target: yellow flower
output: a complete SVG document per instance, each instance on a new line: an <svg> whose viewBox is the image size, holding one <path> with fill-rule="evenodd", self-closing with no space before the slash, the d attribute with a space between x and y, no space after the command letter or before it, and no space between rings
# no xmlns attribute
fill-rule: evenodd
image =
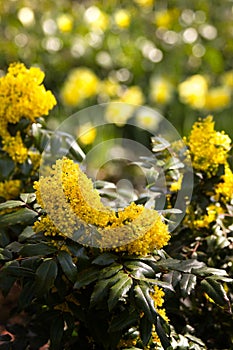
<svg viewBox="0 0 233 350"><path fill-rule="evenodd" d="M152 6L154 2L154 0L134 0L135 3L142 7L143 7L147 8Z"/></svg>
<svg viewBox="0 0 233 350"><path fill-rule="evenodd" d="M27 158L28 154L28 150L24 145L22 139L20 135L20 132L17 132L16 136L5 136L2 141L3 147L2 146L3 151L7 152L12 159L14 161L18 163L24 163Z"/></svg>
<svg viewBox="0 0 233 350"><path fill-rule="evenodd" d="M218 132L214 130L214 122L212 116L208 116L208 117L195 123L194 124L187 142L192 162L193 168L199 171L205 172L209 176L214 175L217 171L219 164L226 164L227 160L228 154L231 148L231 140L228 135L223 132Z"/></svg>
<svg viewBox="0 0 233 350"><path fill-rule="evenodd" d="M220 214L222 212L222 208L217 206L213 204L211 205L209 205L206 209L207 214L193 221L193 227L198 228L209 228L210 224L216 222L216 219L219 213Z"/></svg>
<svg viewBox="0 0 233 350"><path fill-rule="evenodd" d="M179 15L179 11L176 9L172 9L168 10L161 10L156 12L155 15L155 23L157 27L161 27L163 28L170 29L175 21L176 21Z"/></svg>
<svg viewBox="0 0 233 350"><path fill-rule="evenodd" d="M229 88L227 87L222 86L214 88L213 88L207 91L204 108L208 110L213 110L222 109L230 105L231 99L231 92Z"/></svg>
<svg viewBox="0 0 233 350"><path fill-rule="evenodd" d="M17 198L20 193L21 181L19 180L7 180L3 182L0 182L0 197L4 198L6 200L14 199Z"/></svg>
<svg viewBox="0 0 233 350"><path fill-rule="evenodd" d="M193 75L181 83L179 84L178 89L179 95L182 102L189 105L194 108L199 109L201 109L205 107L206 100L206 96L208 89L208 84L206 78L201 75Z"/></svg>
<svg viewBox="0 0 233 350"><path fill-rule="evenodd" d="M82 68L77 68L71 71L66 80L63 87L61 92L61 96L63 101L66 105L75 106L79 105L81 103L85 100L96 95L99 87L99 80L95 74L89 69L84 67L80 67Z"/></svg>
<svg viewBox="0 0 233 350"><path fill-rule="evenodd" d="M126 90L121 97L121 99L120 100L125 103L137 105L139 105L143 104L145 99L142 91L140 87L138 86L132 86L126 89Z"/></svg>
<svg viewBox="0 0 233 350"><path fill-rule="evenodd" d="M170 189L172 192L176 192L180 190L181 188L183 178L183 174L181 174L178 180L174 182L173 181L170 187Z"/></svg>
<svg viewBox="0 0 233 350"><path fill-rule="evenodd" d="M95 127L94 128L90 122L88 122L82 125L78 128L78 134L77 136L79 141L84 145L88 145L93 143L96 137L97 133L97 131Z"/></svg>
<svg viewBox="0 0 233 350"><path fill-rule="evenodd" d="M94 245L119 252L127 252L130 254L147 254L166 245L170 237L166 226L162 221L161 217L155 210L147 209L142 206L132 203L123 210L115 211L103 205L98 192L93 189L93 184L73 161L64 158L63 160L58 160L48 176L40 178L39 182L35 183L36 194L38 203L46 210L48 216L42 217L40 221L36 222L34 227L36 232L44 231L45 235L55 236L59 234L71 238L75 237L75 234L80 228L83 232L82 237L79 237L79 243L88 244L94 240Z"/></svg>
<svg viewBox="0 0 233 350"><path fill-rule="evenodd" d="M109 103L106 109L105 116L106 121L110 123L113 123L119 126L124 126L129 118L132 116L134 111L136 107L135 105L131 105L126 103L121 103L120 101L116 101L116 102Z"/></svg>
<svg viewBox="0 0 233 350"><path fill-rule="evenodd" d="M233 70L231 70L226 72L222 75L221 80L222 84L227 86L228 87L233 88Z"/></svg>
<svg viewBox="0 0 233 350"><path fill-rule="evenodd" d="M58 27L61 32L70 32L72 30L73 26L73 17L71 15L67 14L61 14L57 19L57 23Z"/></svg>
<svg viewBox="0 0 233 350"><path fill-rule="evenodd" d="M226 164L225 168L225 172L223 176L220 178L222 178L222 182L221 182L217 185L215 190L217 200L221 196L224 202L229 202L233 200L233 173L230 168L228 164Z"/></svg>
<svg viewBox="0 0 233 350"><path fill-rule="evenodd" d="M14 63L9 66L7 74L0 79L0 135L2 135L7 128L7 123L18 123L22 118L26 118L35 123L35 118L39 117L43 115L47 115L49 110L57 103L53 95L50 91L46 91L42 82L44 78L44 73L38 68L34 67L27 69L22 63Z"/></svg>
<svg viewBox="0 0 233 350"><path fill-rule="evenodd" d="M114 15L114 20L116 24L119 28L128 28L130 24L130 13L126 10L122 9L120 9L116 11Z"/></svg>
<svg viewBox="0 0 233 350"><path fill-rule="evenodd" d="M88 24L91 28L91 30L100 30L104 31L108 28L109 24L109 19L107 14L99 9L98 7L94 6L90 6L85 12L85 19Z"/></svg>
<svg viewBox="0 0 233 350"><path fill-rule="evenodd" d="M156 79L155 78L151 80L150 86L151 86L150 96L152 101L159 104L164 104L169 103L172 97L173 87L169 80L165 78L161 77Z"/></svg>

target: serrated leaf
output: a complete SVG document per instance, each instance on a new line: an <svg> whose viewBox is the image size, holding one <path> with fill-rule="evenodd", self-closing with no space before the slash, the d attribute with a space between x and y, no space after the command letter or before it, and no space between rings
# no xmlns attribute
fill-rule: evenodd
<svg viewBox="0 0 233 350"><path fill-rule="evenodd" d="M11 226L17 224L22 224L20 223L26 224L30 224L35 218L35 217L39 215L34 211L30 209L26 208L22 208L18 210L17 211L0 216L0 224L4 226Z"/></svg>
<svg viewBox="0 0 233 350"><path fill-rule="evenodd" d="M90 284L97 280L100 272L98 268L94 267L92 267L84 270L79 273L78 272L76 284L75 282L74 287L76 289L77 289L81 288Z"/></svg>
<svg viewBox="0 0 233 350"><path fill-rule="evenodd" d="M182 296L186 296L190 294L193 289L194 289L196 284L197 278L195 275L189 273L185 273L184 275L183 273L181 280L180 279L180 284L181 292Z"/></svg>
<svg viewBox="0 0 233 350"><path fill-rule="evenodd" d="M59 262L63 271L66 276L71 282L75 282L77 278L77 267L74 263L71 256L65 251L59 251L58 255L57 256Z"/></svg>
<svg viewBox="0 0 233 350"><path fill-rule="evenodd" d="M116 284L111 287L109 296L108 301L108 308L110 312L111 312L116 305L118 301L125 297L126 294L130 289L132 285L133 281L131 277L126 274L123 274L121 278Z"/></svg>
<svg viewBox="0 0 233 350"><path fill-rule="evenodd" d="M210 277L207 277L207 278L201 281L201 286L204 292L218 305L223 307L229 304L229 300L225 291L222 285L214 279Z"/></svg>
<svg viewBox="0 0 233 350"><path fill-rule="evenodd" d="M136 275L139 275L147 277L154 277L155 275L155 273L152 267L146 263L142 261L138 260L132 260L130 261L125 263L125 267L130 270L132 271L136 271Z"/></svg>
<svg viewBox="0 0 233 350"><path fill-rule="evenodd" d="M39 297L40 296L48 292L53 286L57 275L58 269L56 262L52 259L45 259L37 269L36 272L36 281L35 279L36 293Z"/></svg>
<svg viewBox="0 0 233 350"><path fill-rule="evenodd" d="M23 246L19 253L23 256L44 256L49 255L57 251L57 248L54 247L45 243L38 243L36 244L28 244Z"/></svg>
<svg viewBox="0 0 233 350"><path fill-rule="evenodd" d="M204 263L199 261L195 259L181 260L170 258L166 259L161 259L158 263L158 265L165 269L171 270L175 270L186 273L190 272L194 269L200 269L204 267L205 265Z"/></svg>
<svg viewBox="0 0 233 350"><path fill-rule="evenodd" d="M197 269L193 269L192 272L197 274L201 276L211 275L226 276L227 276L227 272L225 270L221 269L212 268L205 266L203 268Z"/></svg>

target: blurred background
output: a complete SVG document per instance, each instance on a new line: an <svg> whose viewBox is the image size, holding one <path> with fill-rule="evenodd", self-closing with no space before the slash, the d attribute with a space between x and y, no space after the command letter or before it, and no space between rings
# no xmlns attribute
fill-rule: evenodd
<svg viewBox="0 0 233 350"><path fill-rule="evenodd" d="M93 105L113 101L145 105L156 109L172 123L182 136L188 133L194 121L209 114L213 115L218 129L224 129L232 138L233 112L233 0L188 0L155 0L106 1L36 0L9 0L0 2L0 74L4 75L10 62L20 61L29 66L39 66L45 73L45 84L47 89L51 89L58 101L57 107L51 112L48 124L53 128L73 113ZM91 143L93 139L90 134L83 143ZM146 117L144 123L151 123Z"/></svg>

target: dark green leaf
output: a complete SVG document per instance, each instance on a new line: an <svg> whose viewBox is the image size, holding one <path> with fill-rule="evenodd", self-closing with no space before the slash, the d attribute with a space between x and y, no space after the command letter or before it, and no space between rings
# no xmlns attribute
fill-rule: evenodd
<svg viewBox="0 0 233 350"><path fill-rule="evenodd" d="M7 296L10 290L17 278L14 276L9 276L7 272L7 268L11 267L18 267L19 265L20 264L16 261L12 261L14 262L7 262L4 266L0 271L0 289L3 295L3 296Z"/></svg>
<svg viewBox="0 0 233 350"><path fill-rule="evenodd" d="M106 266L114 262L115 262L116 257L117 256L111 253L106 253L108 252L104 253L100 255L92 261L92 265L93 264L99 265Z"/></svg>
<svg viewBox="0 0 233 350"><path fill-rule="evenodd" d="M3 181L7 179L8 177L13 171L15 167L15 165L14 161L7 156L4 156L0 158L0 170L1 168L0 177L0 181Z"/></svg>
<svg viewBox="0 0 233 350"><path fill-rule="evenodd" d="M9 226L21 223L28 224L30 224L35 218L38 214L34 211L30 209L26 208L22 208L14 212L0 216L0 224L5 226Z"/></svg>
<svg viewBox="0 0 233 350"><path fill-rule="evenodd" d="M153 325L148 319L145 315L140 319L140 328L139 326L140 336L143 344L145 347L148 343L151 337L152 329L152 325Z"/></svg>
<svg viewBox="0 0 233 350"><path fill-rule="evenodd" d="M16 241L11 242L10 244L8 244L6 248L11 251L15 253L18 253L20 250L22 246L22 244Z"/></svg>
<svg viewBox="0 0 233 350"><path fill-rule="evenodd" d="M161 321L165 322L158 314L157 318L156 327L156 331L160 339L162 345L165 350L169 348L171 345L169 340L162 326Z"/></svg>
<svg viewBox="0 0 233 350"><path fill-rule="evenodd" d="M24 309L22 308L26 308L29 304L30 305L35 295L35 286L30 279L24 286L20 294L18 302L19 308Z"/></svg>
<svg viewBox="0 0 233 350"><path fill-rule="evenodd" d="M22 232L19 236L18 240L20 241L18 242L23 242L29 238L35 235L35 231L34 233L33 228L32 226L27 226Z"/></svg>
<svg viewBox="0 0 233 350"><path fill-rule="evenodd" d="M130 261L125 263L125 267L130 270L136 272L136 276L154 277L155 277L155 273L152 267L144 262L139 260L132 260Z"/></svg>
<svg viewBox="0 0 233 350"><path fill-rule="evenodd" d="M34 256L38 255L39 256L44 256L49 255L57 251L57 249L53 246L49 245L45 243L38 243L36 244L30 244L24 245L22 249L20 251L20 255L25 256Z"/></svg>
<svg viewBox="0 0 233 350"><path fill-rule="evenodd" d="M48 292L54 284L55 278L56 278L58 269L55 261L51 259L45 259L37 269L36 272L36 278L35 282L36 290L36 294L40 296Z"/></svg>
<svg viewBox="0 0 233 350"><path fill-rule="evenodd" d="M64 323L63 316L61 315L59 315L53 319L50 331L50 338L51 342L50 347L51 350L57 350L61 349L61 343L64 331Z"/></svg>
<svg viewBox="0 0 233 350"><path fill-rule="evenodd" d="M192 271L193 273L198 275L201 276L214 275L223 276L227 276L227 272L225 270L221 269L212 268L205 266L203 268L197 269L193 269Z"/></svg>
<svg viewBox="0 0 233 350"><path fill-rule="evenodd" d="M7 269L7 273L11 276L20 277L18 278L25 277L33 277L35 275L33 270L31 270L31 269L19 266L10 266L5 269Z"/></svg>
<svg viewBox="0 0 233 350"><path fill-rule="evenodd" d="M229 300L225 291L222 285L214 279L210 277L208 277L200 282L203 290L214 302L220 306L225 306L229 304Z"/></svg>
<svg viewBox="0 0 233 350"><path fill-rule="evenodd" d="M9 250L5 248L4 250L4 248L0 248L0 260L8 260L12 259L12 254L10 250L9 252Z"/></svg>
<svg viewBox="0 0 233 350"><path fill-rule="evenodd" d="M119 314L116 315L111 322L110 326L109 327L109 332L121 331L129 327L134 325L138 320L138 313L135 311L134 311L130 313L129 312L128 310L125 310Z"/></svg>
<svg viewBox="0 0 233 350"><path fill-rule="evenodd" d="M78 289L90 284L98 279L99 275L99 269L95 267L91 267L91 268L86 269L77 274L77 280L75 284L74 283L74 288L77 289Z"/></svg>
<svg viewBox="0 0 233 350"><path fill-rule="evenodd" d="M145 294L145 289L143 290L142 286L138 284L134 288L135 296L135 300L136 304L139 309L139 311L143 311L146 316L151 323L153 324L155 319L155 316L151 309L150 305Z"/></svg>
<svg viewBox="0 0 233 350"><path fill-rule="evenodd" d="M123 269L123 265L115 263L114 264L110 265L112 266L106 267L100 271L100 278L108 278L114 275L119 272L119 271Z"/></svg>
<svg viewBox="0 0 233 350"><path fill-rule="evenodd" d="M59 262L63 271L66 276L71 282L75 282L77 278L77 267L74 263L71 256L65 251L59 251L58 255L57 256Z"/></svg>
<svg viewBox="0 0 233 350"><path fill-rule="evenodd" d="M194 289L196 284L197 278L195 275L188 273L184 273L186 274L183 274L181 279L180 282L181 293L184 297L190 294L193 289Z"/></svg>
<svg viewBox="0 0 233 350"><path fill-rule="evenodd" d="M108 301L108 306L110 313L112 310L116 305L118 301L125 297L126 293L128 292L132 285L133 281L131 277L126 274L123 274L121 278L116 284L111 287L109 296Z"/></svg>

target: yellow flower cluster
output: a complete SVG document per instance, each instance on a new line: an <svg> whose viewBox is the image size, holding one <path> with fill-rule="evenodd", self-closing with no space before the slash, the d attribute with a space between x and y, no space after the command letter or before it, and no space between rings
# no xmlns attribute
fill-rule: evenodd
<svg viewBox="0 0 233 350"><path fill-rule="evenodd" d="M187 78L185 81L181 82L178 86L178 91L180 99L183 103L190 105L191 107L195 109L216 110L224 108L228 106L231 102L231 91L230 87L226 85L227 84L211 88L209 86L207 78L199 74L197 74Z"/></svg>
<svg viewBox="0 0 233 350"><path fill-rule="evenodd" d="M86 99L94 96L97 94L99 87L99 80L95 74L88 68L81 67L71 71L66 81L65 82L61 92L61 97L63 101L66 105L72 106L76 106L83 102Z"/></svg>
<svg viewBox="0 0 233 350"><path fill-rule="evenodd" d="M28 150L24 145L22 139L19 132L18 131L15 137L11 136L7 136L2 140L3 147L2 149L9 154L9 155L12 159L14 161L18 163L24 163L24 162L27 158L28 154Z"/></svg>
<svg viewBox="0 0 233 350"><path fill-rule="evenodd" d="M79 242L85 244L88 235L92 236L91 238L97 246L109 249L114 249L118 252L128 252L131 254L141 254L145 255L166 245L170 237L167 227L162 221L161 217L155 210L147 209L142 206L132 203L123 210L116 212L102 204L98 191L93 188L92 183L81 170L79 165L68 159L58 160L48 176L40 178L39 182L34 183L38 202L46 211L48 216L42 217L40 221L36 222L34 227L36 232L44 231L45 234L54 236L58 234L75 239L75 231L80 232L79 229L83 229L83 235L79 238Z"/></svg>
<svg viewBox="0 0 233 350"><path fill-rule="evenodd" d="M36 118L43 115L47 115L49 110L57 103L53 95L50 91L46 91L42 82L44 78L44 73L38 68L32 66L29 70L21 63L14 63L9 66L7 74L0 79L0 133L7 128L7 123L18 123L23 117L28 119L32 122L34 122Z"/></svg>
<svg viewBox="0 0 233 350"><path fill-rule="evenodd" d="M212 116L208 116L208 117L195 123L192 128L191 133L189 137L186 141L188 146L192 162L193 167L195 170L205 172L209 176L214 175L217 171L219 164L226 164L229 150L231 149L231 140L228 135L223 132L218 132L214 130L214 122Z"/></svg>
<svg viewBox="0 0 233 350"><path fill-rule="evenodd" d="M3 199L7 200L13 199L19 196L21 185L21 181L19 180L7 180L9 181L0 182L0 197L5 198Z"/></svg>
<svg viewBox="0 0 233 350"><path fill-rule="evenodd" d="M42 82L44 78L44 73L38 68L33 67L28 69L21 63L14 63L9 66L7 74L0 79L0 136L2 139L3 150L17 163L22 163L27 159L28 151L23 142L20 132L18 131L15 136L11 135L8 129L9 124L16 124L23 118L28 119L31 123L35 122L37 117L48 114L48 112L56 103L55 97L53 95L50 91L46 91Z"/></svg>
<svg viewBox="0 0 233 350"><path fill-rule="evenodd" d="M233 173L228 165L228 163L225 167L225 172L223 176L222 177L222 182L219 183L216 187L215 191L216 195L216 199L218 200L220 195L224 202L229 202L233 201Z"/></svg>

